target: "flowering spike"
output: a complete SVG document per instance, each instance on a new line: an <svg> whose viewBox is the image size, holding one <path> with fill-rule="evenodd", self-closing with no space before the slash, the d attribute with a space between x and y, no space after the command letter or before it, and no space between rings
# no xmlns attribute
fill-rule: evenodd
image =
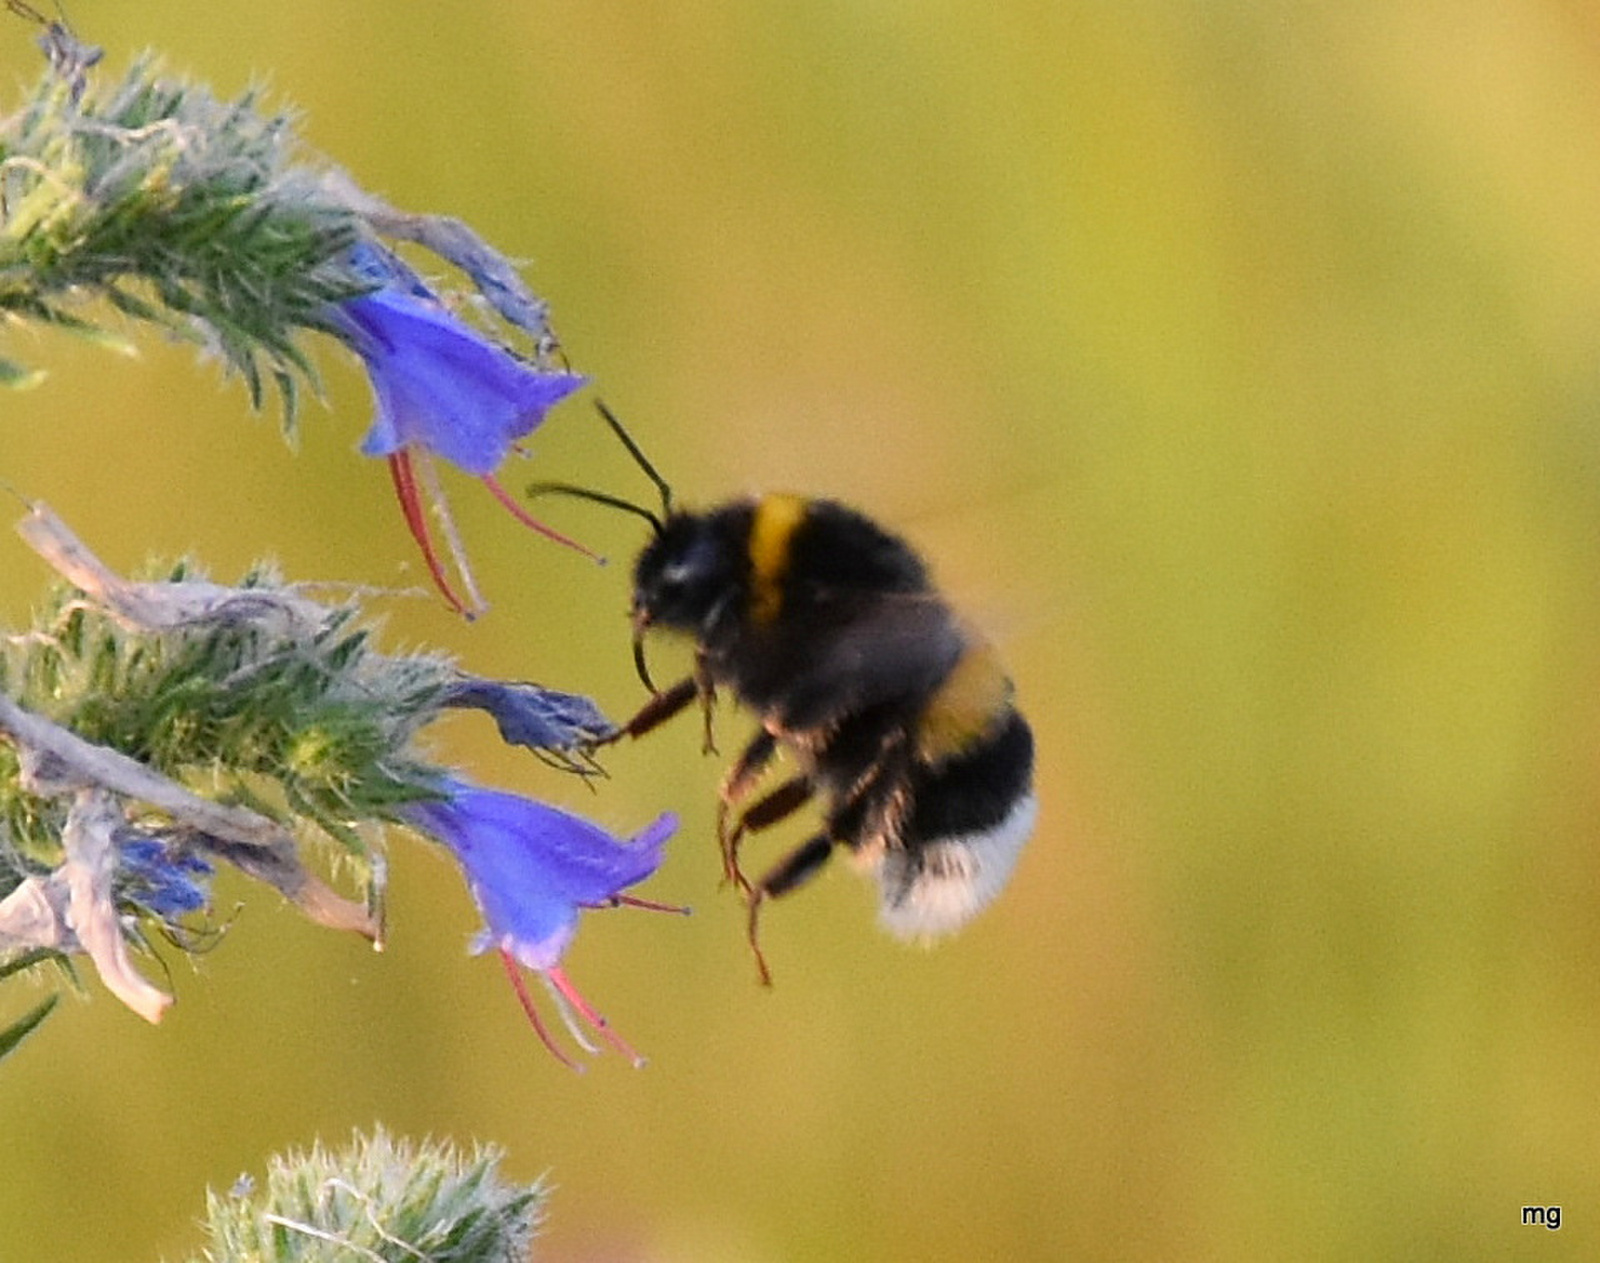
<svg viewBox="0 0 1600 1263"><path fill-rule="evenodd" d="M349 256L367 225L355 210L332 195L325 162L305 162L292 117L266 108L257 90L223 101L202 84L167 76L148 55L134 63L119 81L102 81L92 72L101 53L75 39L64 23L45 18L22 0L9 0L11 9L44 24L41 41L52 67L21 110L8 108L0 122L6 317L78 335L112 349L132 350L127 338L104 330L97 307L197 344L245 383L253 406L259 406L272 383L280 387L285 434L293 435L297 387L318 384L304 336L335 332L329 312L373 284ZM36 375L14 364L0 381L28 385Z"/></svg>

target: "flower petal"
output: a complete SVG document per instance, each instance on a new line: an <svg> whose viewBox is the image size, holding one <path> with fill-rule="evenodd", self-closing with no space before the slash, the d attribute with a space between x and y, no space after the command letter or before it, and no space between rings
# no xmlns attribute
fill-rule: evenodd
<svg viewBox="0 0 1600 1263"><path fill-rule="evenodd" d="M481 709L493 718L505 743L547 752L569 755L618 731L590 698L525 682L505 682L463 673L459 675L441 702L448 707Z"/></svg>
<svg viewBox="0 0 1600 1263"><path fill-rule="evenodd" d="M360 448L364 454L387 456L407 445L422 446L474 475L490 474L502 463L514 443L535 429L550 408L585 384L582 375L542 371L522 361L454 315L441 304L388 287L343 303L342 310L360 336L356 345L368 370L377 403L376 417Z"/></svg>
<svg viewBox="0 0 1600 1263"><path fill-rule="evenodd" d="M112 833L117 849L117 890L119 895L162 919L171 921L185 914L201 911L209 905L209 880L214 873L211 865L167 836L123 826Z"/></svg>
<svg viewBox="0 0 1600 1263"><path fill-rule="evenodd" d="M659 817L630 845L582 818L521 796L453 781L446 784L447 798L413 804L405 809L409 821L449 846L462 865L486 923L474 949L501 948L532 969L547 970L555 966L570 941L583 907L603 904L653 873L660 863L662 845L677 825L670 813Z"/></svg>

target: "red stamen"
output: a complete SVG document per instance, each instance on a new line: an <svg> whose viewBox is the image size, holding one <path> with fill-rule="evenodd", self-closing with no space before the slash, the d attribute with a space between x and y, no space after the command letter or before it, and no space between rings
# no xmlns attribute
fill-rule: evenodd
<svg viewBox="0 0 1600 1263"><path fill-rule="evenodd" d="M482 475L482 480L498 501L522 524L556 542L569 547L603 565L605 559L591 550L534 518L511 496L493 474Z"/></svg>
<svg viewBox="0 0 1600 1263"><path fill-rule="evenodd" d="M636 1068L645 1065L647 1060L634 1050L578 992L562 970L558 967L552 967L542 972L603 1040L629 1059Z"/></svg>
<svg viewBox="0 0 1600 1263"><path fill-rule="evenodd" d="M443 531L445 541L449 547L450 560L465 589L469 620L487 611L487 606L476 586L468 559L441 485L432 455L424 447L413 451L414 470L419 491L425 496L436 520L437 527Z"/></svg>
<svg viewBox="0 0 1600 1263"><path fill-rule="evenodd" d="M586 908L596 910L626 906L681 915L690 915L692 911L690 907L653 901L625 894L618 893L599 903L580 905Z"/></svg>
<svg viewBox="0 0 1600 1263"><path fill-rule="evenodd" d="M519 1000L533 1028L541 1041L554 1057L569 1068L577 1072L582 1072L584 1067L567 1056L554 1041L541 1019L522 977L518 963L508 950L501 948L499 954Z"/></svg>
<svg viewBox="0 0 1600 1263"><path fill-rule="evenodd" d="M387 458L396 492L408 527L419 547L431 576L438 589L455 612L470 618L470 613L452 588L434 548L427 528L426 517L419 499L409 449L402 447Z"/></svg>

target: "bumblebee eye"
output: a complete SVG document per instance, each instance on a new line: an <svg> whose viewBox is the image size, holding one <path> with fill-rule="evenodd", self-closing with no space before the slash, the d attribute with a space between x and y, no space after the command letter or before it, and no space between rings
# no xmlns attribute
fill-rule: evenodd
<svg viewBox="0 0 1600 1263"><path fill-rule="evenodd" d="M665 567L658 578L658 592L665 597L674 597L681 596L687 588L690 569L688 565L680 562Z"/></svg>

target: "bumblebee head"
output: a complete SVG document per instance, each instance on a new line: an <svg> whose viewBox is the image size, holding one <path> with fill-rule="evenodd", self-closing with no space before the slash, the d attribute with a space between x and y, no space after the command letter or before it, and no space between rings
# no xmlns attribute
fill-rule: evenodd
<svg viewBox="0 0 1600 1263"><path fill-rule="evenodd" d="M741 556L729 546L715 518L710 515L676 512L665 518L661 529L641 552L634 570L633 615L636 631L657 626L698 633L715 618L738 583Z"/></svg>

